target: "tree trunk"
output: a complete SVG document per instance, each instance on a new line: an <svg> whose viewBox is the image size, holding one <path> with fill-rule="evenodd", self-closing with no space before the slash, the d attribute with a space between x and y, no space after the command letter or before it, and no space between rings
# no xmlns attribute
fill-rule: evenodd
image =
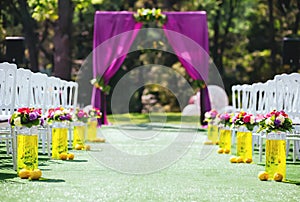
<svg viewBox="0 0 300 202"><path fill-rule="evenodd" d="M53 40L55 49L54 52L54 75L62 79L69 80L71 80L71 70L72 64L71 55L71 33L73 14L74 8L71 0L59 0L58 3L58 12L59 18L54 27L55 31L55 35Z"/></svg>
<svg viewBox="0 0 300 202"><path fill-rule="evenodd" d="M269 14L269 25L270 37L270 41L271 57L271 66L274 76L276 73L276 68L275 70L276 62L276 52L275 35L274 24L273 7L273 0L268 0Z"/></svg>
<svg viewBox="0 0 300 202"><path fill-rule="evenodd" d="M28 10L28 6L27 1L19 0L18 1L20 8L20 15L21 19L20 20L22 23L25 35L25 42L27 46L29 53L30 67L31 71L36 72L40 71L39 70L38 59L38 50L37 46L38 42L37 34L34 32L35 28L35 23L30 14Z"/></svg>

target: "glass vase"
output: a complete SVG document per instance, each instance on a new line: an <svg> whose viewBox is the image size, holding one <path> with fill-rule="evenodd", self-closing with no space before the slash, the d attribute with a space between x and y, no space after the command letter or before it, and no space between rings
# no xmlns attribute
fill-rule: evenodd
<svg viewBox="0 0 300 202"><path fill-rule="evenodd" d="M60 154L63 153L68 153L68 135L69 127L67 123L61 122L54 122L52 125L52 158L55 159L60 159Z"/></svg>
<svg viewBox="0 0 300 202"><path fill-rule="evenodd" d="M97 137L97 127L98 123L97 118L92 118L88 121L87 126L87 140L90 141L94 141Z"/></svg>
<svg viewBox="0 0 300 202"><path fill-rule="evenodd" d="M17 170L18 174L21 169L33 170L38 168L38 130L36 126L32 126L31 128L25 127L21 127L16 129L17 131Z"/></svg>
<svg viewBox="0 0 300 202"><path fill-rule="evenodd" d="M74 126L73 133L73 144L72 146L74 150L76 146L76 145L80 145L84 146L85 142L86 132L86 124L82 122L77 122L72 125Z"/></svg>
<svg viewBox="0 0 300 202"><path fill-rule="evenodd" d="M208 126L208 139L211 143L212 141L212 144L216 144L218 140L218 126L212 122L213 123L209 123Z"/></svg>
<svg viewBox="0 0 300 202"><path fill-rule="evenodd" d="M237 156L241 157L242 158L244 162L248 160L246 159L251 159L252 161L252 132L250 131L245 127L240 127L237 129L236 136L237 140L236 149Z"/></svg>
<svg viewBox="0 0 300 202"><path fill-rule="evenodd" d="M229 151L225 153L230 153L231 149L231 129L230 131L229 127L221 127L219 131L219 148L221 148L225 151Z"/></svg>
<svg viewBox="0 0 300 202"><path fill-rule="evenodd" d="M273 179L274 174L276 173L280 173L283 177L284 180L286 177L286 133L282 132L277 132L279 133L270 133L266 135L266 160L265 169L269 176L269 179Z"/></svg>

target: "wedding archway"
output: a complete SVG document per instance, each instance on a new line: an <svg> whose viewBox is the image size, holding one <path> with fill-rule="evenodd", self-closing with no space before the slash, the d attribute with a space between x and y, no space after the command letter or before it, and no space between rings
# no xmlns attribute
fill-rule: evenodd
<svg viewBox="0 0 300 202"><path fill-rule="evenodd" d="M209 54L208 32L206 11L197 11L193 12L162 12L168 17L162 28L169 42L177 56L191 78L204 84L200 90L201 97L200 108L202 121L205 113L211 109L208 91L206 85L208 77L209 59L208 52ZM95 78L100 75L104 79L104 83L108 84L110 80L115 74L121 66L134 40L143 24L141 22L137 22L133 16L134 12L122 11L120 12L98 11L95 13L94 24L93 54L93 77ZM108 124L106 110L106 103L105 94L98 88L94 87L91 99L91 103L94 107L102 109L102 121L104 125ZM192 43L188 45L182 42L183 37L189 38Z"/></svg>

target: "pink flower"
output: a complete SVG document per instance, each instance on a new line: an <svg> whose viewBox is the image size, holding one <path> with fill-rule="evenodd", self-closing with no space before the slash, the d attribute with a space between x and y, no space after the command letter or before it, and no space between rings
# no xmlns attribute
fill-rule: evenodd
<svg viewBox="0 0 300 202"><path fill-rule="evenodd" d="M245 115L243 119L243 122L246 123L250 123L251 117L251 115L247 114L249 115Z"/></svg>

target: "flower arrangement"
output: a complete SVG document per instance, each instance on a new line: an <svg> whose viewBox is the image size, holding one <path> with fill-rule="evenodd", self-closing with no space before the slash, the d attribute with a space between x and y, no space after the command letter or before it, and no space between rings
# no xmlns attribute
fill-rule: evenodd
<svg viewBox="0 0 300 202"><path fill-rule="evenodd" d="M136 11L138 12L134 14L134 17L137 22L151 22L155 21L161 23L159 24L164 24L164 23L166 19L166 15L165 15L161 13L161 9L157 9L153 8L154 9L147 9L143 8Z"/></svg>
<svg viewBox="0 0 300 202"><path fill-rule="evenodd" d="M101 118L102 117L102 113L101 113L100 109L96 108L92 108L88 109L87 113L89 118Z"/></svg>
<svg viewBox="0 0 300 202"><path fill-rule="evenodd" d="M205 116L204 122L205 121L209 123L212 123L217 117L218 113L217 110L213 109L205 113L204 117Z"/></svg>
<svg viewBox="0 0 300 202"><path fill-rule="evenodd" d="M280 131L285 132L291 132L293 127L292 125L292 121L284 111L279 111L273 110L273 111L265 115L263 119L259 122L259 127L258 132L265 131L267 132L265 133L278 132Z"/></svg>
<svg viewBox="0 0 300 202"><path fill-rule="evenodd" d="M101 76L97 76L97 77L91 80L90 79L90 83L96 88L99 89L105 94L109 94L111 87L109 85L105 85L104 78Z"/></svg>
<svg viewBox="0 0 300 202"><path fill-rule="evenodd" d="M72 114L70 110L66 109L65 109L62 107L57 107L59 108L50 109L48 110L46 115L47 121L48 122L50 123L54 121L62 122L65 121L73 121L72 116Z"/></svg>
<svg viewBox="0 0 300 202"><path fill-rule="evenodd" d="M232 123L232 119L233 115L234 114L225 112L221 114L217 114L219 115L217 116L219 120L219 124L225 127L227 127L225 126L231 127Z"/></svg>
<svg viewBox="0 0 300 202"><path fill-rule="evenodd" d="M233 126L239 128L237 127L245 126L249 131L253 131L254 127L259 124L256 121L255 116L249 113L242 111L243 112L239 112L232 120Z"/></svg>
<svg viewBox="0 0 300 202"><path fill-rule="evenodd" d="M44 119L42 119L42 113L41 109L29 108L20 108L15 112L14 112L9 120L10 125L12 126L16 126L20 127L24 126L30 128L33 126L43 125L44 121Z"/></svg>
<svg viewBox="0 0 300 202"><path fill-rule="evenodd" d="M73 115L73 120L76 121L80 121L86 123L87 123L89 116L87 112L86 112L82 109L76 108L75 113Z"/></svg>

